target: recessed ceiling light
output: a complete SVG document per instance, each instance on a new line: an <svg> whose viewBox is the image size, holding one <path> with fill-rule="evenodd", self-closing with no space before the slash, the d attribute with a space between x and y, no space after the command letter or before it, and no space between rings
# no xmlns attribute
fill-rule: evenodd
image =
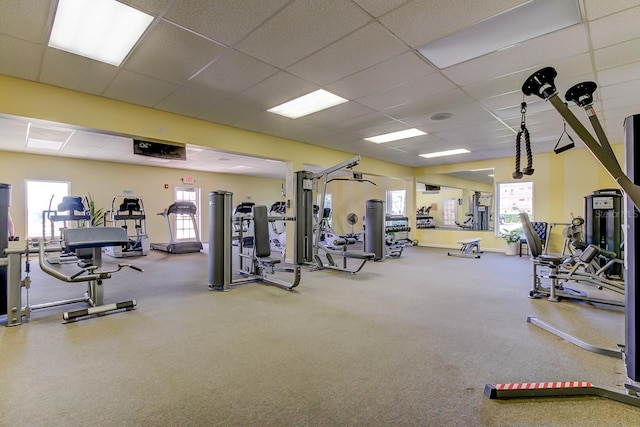
<svg viewBox="0 0 640 427"><path fill-rule="evenodd" d="M445 37L418 49L420 53L439 69L443 69L448 67L561 29L577 24L581 22L580 11L576 0L537 0L530 1L485 20L477 24Z"/></svg>
<svg viewBox="0 0 640 427"><path fill-rule="evenodd" d="M267 111L294 119L308 115L331 107L337 105L347 102L348 100L321 89L315 91L277 106L272 108Z"/></svg>
<svg viewBox="0 0 640 427"><path fill-rule="evenodd" d="M239 165L231 167L227 168L230 170L250 169L253 167L243 165Z"/></svg>
<svg viewBox="0 0 640 427"><path fill-rule="evenodd" d="M439 121L446 120L452 117L453 115L452 113L444 112L440 113L437 113L430 116L430 119L434 121Z"/></svg>
<svg viewBox="0 0 640 427"><path fill-rule="evenodd" d="M59 0L48 45L51 47L117 66L119 66L152 21L154 17L114 0L94 0L88 1L66 0Z"/></svg>
<svg viewBox="0 0 640 427"><path fill-rule="evenodd" d="M425 158L430 158L446 156L453 155L468 153L471 151L464 149L452 149L454 150L449 150L438 152L422 154L418 155Z"/></svg>
<svg viewBox="0 0 640 427"><path fill-rule="evenodd" d="M364 138L367 141L372 142L378 144L393 141L414 137L424 135L428 134L427 133L415 128L384 134L372 137Z"/></svg>

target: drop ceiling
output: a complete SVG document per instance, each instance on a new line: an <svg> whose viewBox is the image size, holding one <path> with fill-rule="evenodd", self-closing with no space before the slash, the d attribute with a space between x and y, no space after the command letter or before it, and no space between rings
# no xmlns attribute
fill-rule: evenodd
<svg viewBox="0 0 640 427"><path fill-rule="evenodd" d="M514 0L121 0L125 3L152 15L156 18L121 67L116 67L47 47L56 0L6 0L0 7L0 74L21 78L209 121L414 167L513 156L515 138L521 122L522 83L531 73L545 66L554 66L558 72L557 86L561 94L575 83L592 80L598 83L594 106L612 143L622 143L624 117L640 112L640 0L579 0L582 23L440 70L416 52L418 48L526 2ZM158 166L263 176L284 176L283 159L257 159L188 145L187 162L162 164ZM129 137L99 134L89 129L77 129L57 155L133 163L150 163L132 154ZM551 152L563 129L562 120L549 104L529 96L526 118L534 153ZM345 98L350 102L295 120L268 113L266 109L321 88ZM0 120L0 150L51 154L26 147L27 119L4 116ZM362 138L415 127L429 134L386 144L371 144ZM465 147L470 153L452 157L424 159L417 154ZM581 121L588 123L581 108L571 107ZM64 124L38 123L42 126L66 128Z"/></svg>

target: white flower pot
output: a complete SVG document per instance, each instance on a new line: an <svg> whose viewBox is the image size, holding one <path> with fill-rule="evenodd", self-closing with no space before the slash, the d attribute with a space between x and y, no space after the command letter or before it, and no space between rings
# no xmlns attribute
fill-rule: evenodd
<svg viewBox="0 0 640 427"><path fill-rule="evenodd" d="M510 256L514 256L518 254L518 243L509 243L507 242L505 246L505 254Z"/></svg>

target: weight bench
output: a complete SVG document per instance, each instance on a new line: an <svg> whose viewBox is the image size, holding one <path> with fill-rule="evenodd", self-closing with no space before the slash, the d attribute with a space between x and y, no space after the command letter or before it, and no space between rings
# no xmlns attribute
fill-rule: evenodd
<svg viewBox="0 0 640 427"><path fill-rule="evenodd" d="M458 241L457 243L461 245L459 252L447 252L448 256L454 256L468 258L480 258L480 254L483 252L480 249L480 244L481 238L471 238Z"/></svg>
<svg viewBox="0 0 640 427"><path fill-rule="evenodd" d="M88 282L88 288L85 297L51 303L43 304L39 306L32 306L31 309L43 308L72 303L86 302L91 308L63 313L63 323L72 322L82 317L123 309L127 311L135 309L138 303L134 300L104 305L104 297L103 280L111 278L111 274L127 267L140 271L144 270L129 264L118 264L117 269L108 271L102 269L102 247L122 245L128 242L127 232L121 227L90 227L86 228L74 228L65 230L64 237L65 248L72 251L88 248L92 250L92 265L84 268L70 276L63 273L46 265L44 242L40 240L39 247L39 265L44 272L60 280L71 283L80 282Z"/></svg>

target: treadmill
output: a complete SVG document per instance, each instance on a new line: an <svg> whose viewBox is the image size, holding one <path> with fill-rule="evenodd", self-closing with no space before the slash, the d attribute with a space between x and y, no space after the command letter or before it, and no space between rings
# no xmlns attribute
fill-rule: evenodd
<svg viewBox="0 0 640 427"><path fill-rule="evenodd" d="M195 203L187 201L176 201L163 211L157 214L164 217L166 223L169 236L169 242L163 243L151 243L151 249L158 250L174 254L200 252L203 248L202 244L199 238L199 232L195 215L197 211ZM195 238L184 240L176 240L171 225L170 215L178 216L179 215L188 216L192 222L195 233Z"/></svg>

